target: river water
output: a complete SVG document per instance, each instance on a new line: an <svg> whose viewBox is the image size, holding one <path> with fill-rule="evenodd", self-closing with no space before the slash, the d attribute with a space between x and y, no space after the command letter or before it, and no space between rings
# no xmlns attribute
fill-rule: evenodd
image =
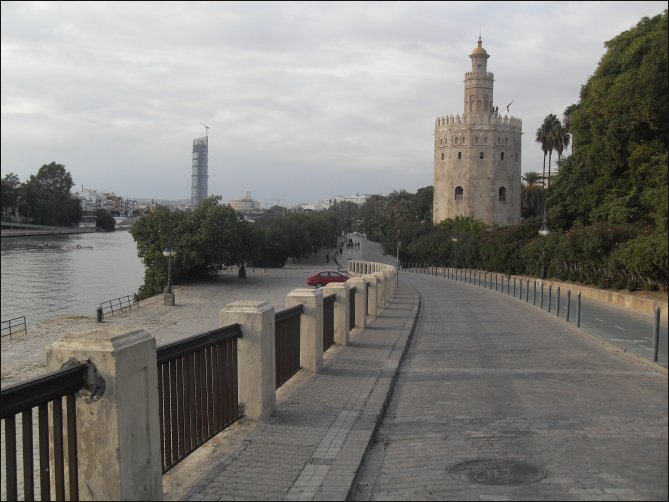
<svg viewBox="0 0 669 502"><path fill-rule="evenodd" d="M25 315L27 325L34 324L66 314L75 314L95 316L97 307L105 301L136 293L143 282L144 267L137 255L136 244L128 231L63 235L2 238L1 243L1 279L0 283L1 297L1 317L3 321Z"/></svg>

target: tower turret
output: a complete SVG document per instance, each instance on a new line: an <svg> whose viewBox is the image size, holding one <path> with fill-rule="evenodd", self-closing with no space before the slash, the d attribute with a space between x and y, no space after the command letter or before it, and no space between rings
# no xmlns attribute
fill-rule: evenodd
<svg viewBox="0 0 669 502"><path fill-rule="evenodd" d="M493 87L494 77L493 73L487 72L487 61L490 56L483 47L480 35L478 43L469 56L472 63L472 71L465 74L464 102L464 113L470 115L491 115L493 111Z"/></svg>

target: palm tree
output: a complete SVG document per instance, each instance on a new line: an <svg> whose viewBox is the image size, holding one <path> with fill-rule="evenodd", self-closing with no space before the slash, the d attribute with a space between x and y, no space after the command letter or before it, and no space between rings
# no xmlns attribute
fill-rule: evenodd
<svg viewBox="0 0 669 502"><path fill-rule="evenodd" d="M542 127L545 140L545 148L542 142L542 148L544 151L544 156L547 150L548 152L549 159L548 166L548 181L547 188L550 187L552 152L555 148L557 132L558 127L562 127L559 120L554 114L550 114L545 118Z"/></svg>
<svg viewBox="0 0 669 502"><path fill-rule="evenodd" d="M573 137L573 114L577 108L577 105L573 104L565 109L562 122L563 126L567 133L571 136L572 152L573 153L575 149L575 141Z"/></svg>
<svg viewBox="0 0 669 502"><path fill-rule="evenodd" d="M539 173L530 171L525 173L521 178L524 183L521 187L521 216L526 219L538 216L542 211L544 199L544 193L543 186L539 185Z"/></svg>
<svg viewBox="0 0 669 502"><path fill-rule="evenodd" d="M557 165L559 166L560 161L563 151L569 146L570 140L570 134L566 128L562 125L558 123L558 124L555 130L554 143L554 148L558 156Z"/></svg>
<svg viewBox="0 0 669 502"><path fill-rule="evenodd" d="M546 185L545 184L545 171L546 157L548 153L548 145L545 128L544 129L545 120L543 125L537 129L536 136L536 142L540 143L544 156L542 176L542 184Z"/></svg>

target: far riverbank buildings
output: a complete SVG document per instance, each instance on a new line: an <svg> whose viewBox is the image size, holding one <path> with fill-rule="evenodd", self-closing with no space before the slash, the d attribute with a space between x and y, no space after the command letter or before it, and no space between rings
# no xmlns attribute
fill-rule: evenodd
<svg viewBox="0 0 669 502"><path fill-rule="evenodd" d="M208 136L193 139L192 163L191 206L194 210L201 202L207 198L208 194Z"/></svg>
<svg viewBox="0 0 669 502"><path fill-rule="evenodd" d="M464 88L464 110L462 115L438 117L435 124L433 223L437 222L460 215L481 220L490 225L506 226L520 223L521 149L522 120L515 117L501 116L493 100L493 73L487 72L487 61L489 57L479 36L478 44L471 53L472 71L465 73Z"/></svg>

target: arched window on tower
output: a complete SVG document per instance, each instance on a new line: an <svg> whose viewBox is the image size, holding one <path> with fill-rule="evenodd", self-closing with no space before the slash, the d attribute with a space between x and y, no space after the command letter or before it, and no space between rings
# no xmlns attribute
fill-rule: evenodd
<svg viewBox="0 0 669 502"><path fill-rule="evenodd" d="M499 201L505 203L506 201L506 188L504 187L500 187L499 192Z"/></svg>
<svg viewBox="0 0 669 502"><path fill-rule="evenodd" d="M501 160L504 160L504 152L501 152Z"/></svg>
<svg viewBox="0 0 669 502"><path fill-rule="evenodd" d="M462 152L458 152L458 159L461 160L462 158Z"/></svg>
<svg viewBox="0 0 669 502"><path fill-rule="evenodd" d="M441 156L441 160L444 160L444 154L442 151Z"/></svg>
<svg viewBox="0 0 669 502"><path fill-rule="evenodd" d="M458 185L455 189L455 200L463 200L464 194L464 192L463 187L459 186Z"/></svg>

